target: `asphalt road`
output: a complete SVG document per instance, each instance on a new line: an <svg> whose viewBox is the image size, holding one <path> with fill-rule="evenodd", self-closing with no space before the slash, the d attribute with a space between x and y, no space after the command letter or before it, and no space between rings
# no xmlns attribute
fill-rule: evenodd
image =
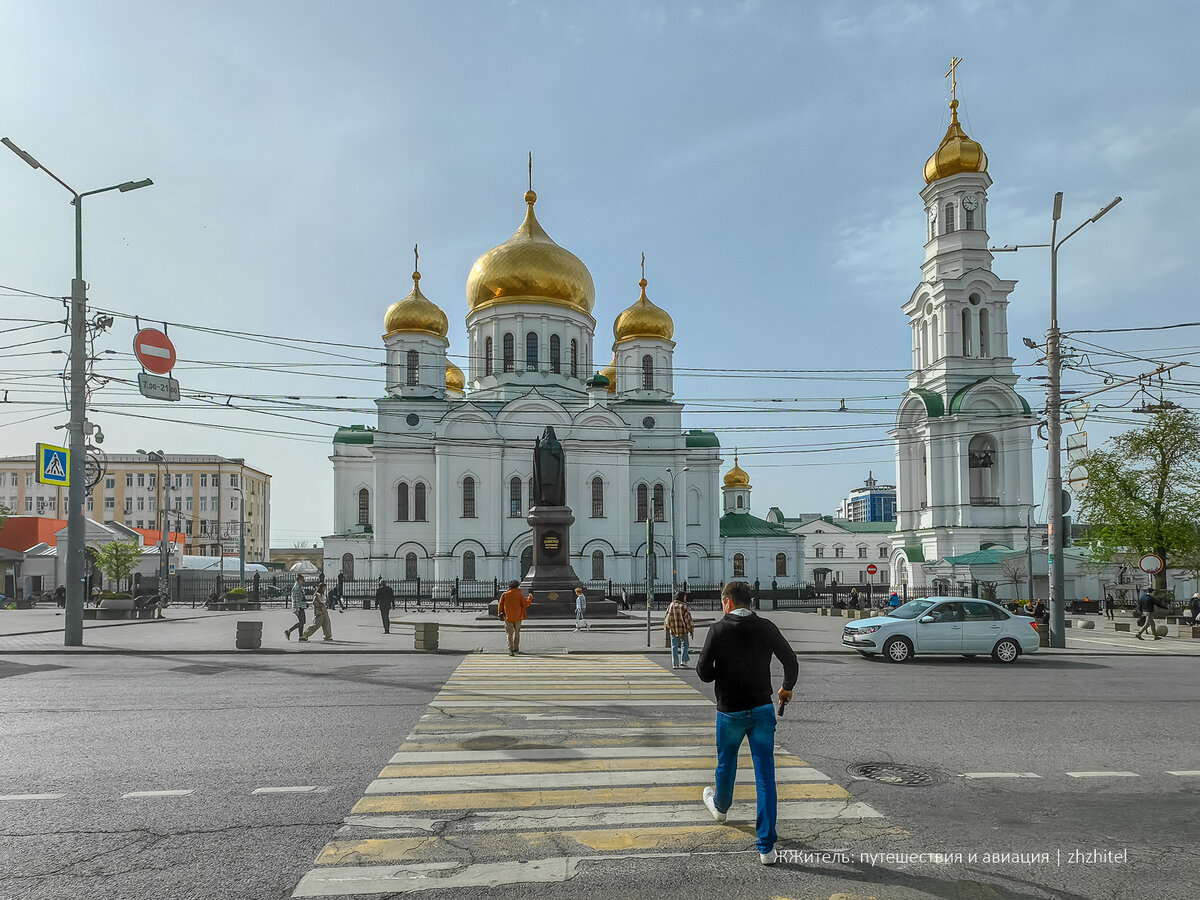
<svg viewBox="0 0 1200 900"><path fill-rule="evenodd" d="M608 860L580 866L574 878L556 883L494 887L458 897L609 898L687 897L826 898L838 893L881 900L1027 898L1133 900L1197 896L1195 808L1200 791L1200 771L1200 709L1194 659L1130 657L1026 658L1008 668L982 660L919 660L904 666L840 656L802 656L801 685L779 728L778 741L880 812L885 827L865 837L834 826L789 849L854 852L764 869L744 853L705 852ZM0 900L175 898L287 898L460 661L462 656L74 656L50 654L0 659L0 796L63 794L59 799L0 799ZM847 768L860 764L913 767L929 783L913 786L855 779ZM123 798L129 792L192 791L190 794ZM1076 849L1099 850L1104 861L1069 856ZM907 862L860 854L908 853ZM711 696L687 670L679 675Z"/></svg>

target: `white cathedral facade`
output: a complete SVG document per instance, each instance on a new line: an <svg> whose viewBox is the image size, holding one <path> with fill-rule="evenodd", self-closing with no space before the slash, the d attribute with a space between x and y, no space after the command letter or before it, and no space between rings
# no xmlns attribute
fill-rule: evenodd
<svg viewBox="0 0 1200 900"><path fill-rule="evenodd" d="M388 309L385 316L386 396L378 402L378 427L342 427L334 437L334 534L325 538L325 575L331 577L482 581L520 579L533 556L529 523L533 441L549 424L563 444L567 465L567 503L576 518L570 534L572 566L585 583L644 581L647 547L645 520L653 518L657 582L671 584L672 536L676 582L715 583L731 576L736 561L721 538L720 442L712 432L682 429L683 405L674 399L672 318L648 299L643 276L640 296L613 321L613 360L597 374L593 356L595 289L587 266L548 236L535 215L536 193L527 192L525 219L512 237L480 256L467 280L468 373L448 359L447 315L422 294L418 272L411 293ZM796 539L770 559L794 580L802 575L803 545ZM743 548L738 568L744 577L768 579L775 570L759 572Z"/></svg>

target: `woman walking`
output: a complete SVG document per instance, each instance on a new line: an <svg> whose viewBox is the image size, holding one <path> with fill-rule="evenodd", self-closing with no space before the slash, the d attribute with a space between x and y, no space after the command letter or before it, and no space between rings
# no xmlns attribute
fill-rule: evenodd
<svg viewBox="0 0 1200 900"><path fill-rule="evenodd" d="M314 591L313 600L314 617L312 624L302 636L302 640L306 640L321 627L324 633L323 641L332 641L331 623L326 596L326 587L324 582L320 582Z"/></svg>
<svg viewBox="0 0 1200 900"><path fill-rule="evenodd" d="M575 631L584 630L591 630L585 619L586 603L586 596L582 587L575 587L576 613L576 618Z"/></svg>

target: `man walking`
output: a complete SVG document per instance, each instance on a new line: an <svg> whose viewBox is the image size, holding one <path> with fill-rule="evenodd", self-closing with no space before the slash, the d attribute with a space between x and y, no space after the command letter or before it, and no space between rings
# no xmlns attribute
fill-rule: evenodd
<svg viewBox="0 0 1200 900"><path fill-rule="evenodd" d="M1134 637L1139 640L1144 640L1142 636L1148 629L1154 640L1161 639L1157 632L1154 617L1155 602L1149 591L1145 591L1140 597L1138 603L1139 612L1144 616L1144 622Z"/></svg>
<svg viewBox="0 0 1200 900"><path fill-rule="evenodd" d="M384 580L381 574L378 579L378 586L375 595L375 600L381 616L383 633L390 634L390 612L394 603L394 593Z"/></svg>
<svg viewBox="0 0 1200 900"><path fill-rule="evenodd" d="M690 657L689 639L694 638L694 623L688 607L685 594L681 591L676 593L664 616L664 629L670 636L673 669L686 668Z"/></svg>
<svg viewBox="0 0 1200 900"><path fill-rule="evenodd" d="M775 712L772 702L771 661L774 656L783 664L784 676L778 696L782 704L790 701L799 670L796 654L773 623L754 614L750 585L736 580L724 585L721 604L726 616L710 628L696 671L702 682L714 682L717 706L715 787L705 787L701 798L717 822L724 822L733 798L738 752L743 739L748 739L755 772L757 802L756 823L757 845L762 865L773 865L777 861L776 844L777 797L774 760Z"/></svg>
<svg viewBox="0 0 1200 900"><path fill-rule="evenodd" d="M298 573L292 592L292 609L297 618L297 623L285 630L285 638L290 640L292 630L297 631L299 640L303 642L308 641L303 632L306 621L306 615L307 601L304 590L304 580L303 575Z"/></svg>
<svg viewBox="0 0 1200 900"><path fill-rule="evenodd" d="M522 621L526 618L526 611L532 601L532 595L524 595L520 589L518 580L509 581L509 589L503 593L498 603L497 615L504 620L509 656L519 655L520 630Z"/></svg>
<svg viewBox="0 0 1200 900"><path fill-rule="evenodd" d="M1189 611L1191 615L1193 625L1197 625L1200 618L1200 592L1196 592L1191 596L1189 604Z"/></svg>

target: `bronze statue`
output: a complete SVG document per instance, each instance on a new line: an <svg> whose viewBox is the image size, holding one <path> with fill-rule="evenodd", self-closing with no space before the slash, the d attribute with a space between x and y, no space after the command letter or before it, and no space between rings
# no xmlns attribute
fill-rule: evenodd
<svg viewBox="0 0 1200 900"><path fill-rule="evenodd" d="M535 440L533 467L533 489L532 506L548 506L561 507L566 505L565 480L565 463L563 447L557 438L553 426L547 426L542 436Z"/></svg>

